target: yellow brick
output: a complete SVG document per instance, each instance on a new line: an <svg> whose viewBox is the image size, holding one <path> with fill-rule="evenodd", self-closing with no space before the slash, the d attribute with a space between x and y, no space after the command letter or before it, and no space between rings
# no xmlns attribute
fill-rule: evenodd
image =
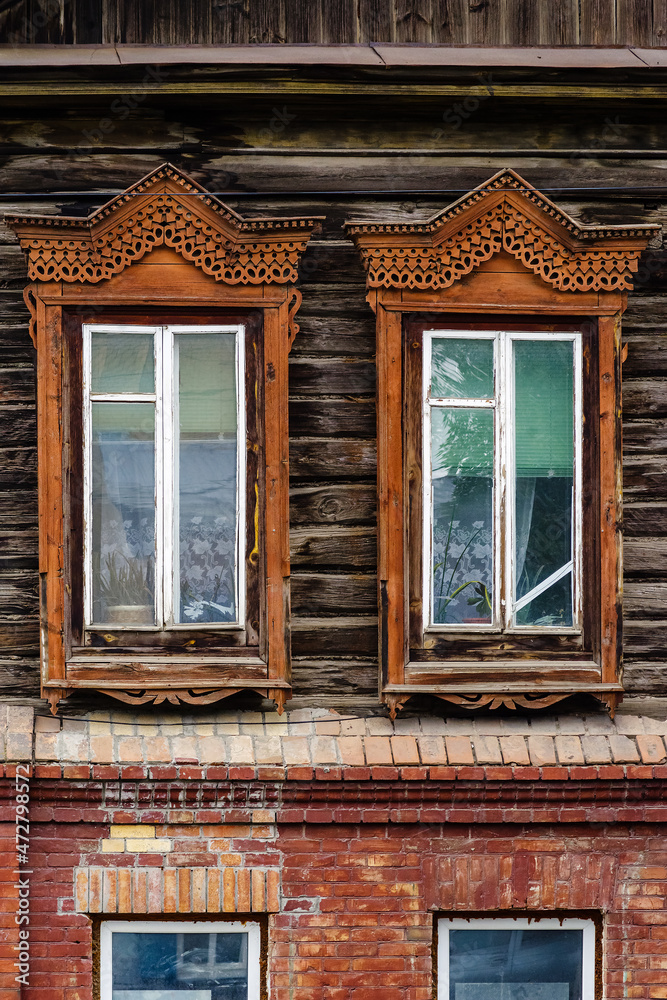
<svg viewBox="0 0 667 1000"><path fill-rule="evenodd" d="M76 877L76 909L80 912L87 912L88 908L88 873L85 869L77 870Z"/></svg>
<svg viewBox="0 0 667 1000"><path fill-rule="evenodd" d="M135 825L112 825L110 829L110 838L132 838L134 837L147 838L156 836L155 825L141 824Z"/></svg>
<svg viewBox="0 0 667 1000"><path fill-rule="evenodd" d="M258 839L269 839L275 836L275 827L271 825L254 825L252 828L252 837Z"/></svg>
<svg viewBox="0 0 667 1000"><path fill-rule="evenodd" d="M102 853L123 853L125 850L125 841L121 839L107 839L102 841Z"/></svg>
<svg viewBox="0 0 667 1000"><path fill-rule="evenodd" d="M252 816L252 823L271 823L275 821L276 816L275 811L271 810L258 809L253 811Z"/></svg>
<svg viewBox="0 0 667 1000"><path fill-rule="evenodd" d="M167 839L131 839L127 838L125 842L127 852L132 853L157 853L162 854L170 852L172 848L172 842Z"/></svg>

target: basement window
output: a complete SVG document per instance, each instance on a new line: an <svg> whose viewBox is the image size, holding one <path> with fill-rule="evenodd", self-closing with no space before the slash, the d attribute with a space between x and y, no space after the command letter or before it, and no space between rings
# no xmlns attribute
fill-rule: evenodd
<svg viewBox="0 0 667 1000"><path fill-rule="evenodd" d="M478 919L444 918L438 921L438 1000L595 1000L595 926L593 921L574 918L482 918Z"/></svg>
<svg viewBox="0 0 667 1000"><path fill-rule="evenodd" d="M235 922L186 921L167 922L108 921L101 924L100 947L101 964L100 985L100 1000L260 1000L260 929L258 924Z"/></svg>

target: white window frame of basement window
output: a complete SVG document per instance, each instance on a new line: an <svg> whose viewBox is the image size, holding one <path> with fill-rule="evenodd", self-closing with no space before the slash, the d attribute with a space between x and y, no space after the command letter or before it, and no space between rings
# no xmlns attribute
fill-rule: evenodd
<svg viewBox="0 0 667 1000"><path fill-rule="evenodd" d="M155 531L155 576L156 580L155 609L157 625L129 625L113 623L114 630L148 631L200 629L211 630L239 628L245 620L245 578L246 438L245 361L245 328L243 324L221 325L162 325L106 324L83 324L83 439L84 461L84 620L86 628L104 627L105 623L93 621L92 562L92 402L151 403L155 404L155 500L156 508ZM174 572L174 553L178 551L178 528L176 484L178 467L175 451L178 415L173 366L175 334L197 334L202 333L235 333L235 365L237 421L236 545L235 602L237 615L234 622L191 623L174 621L174 609L178 600L178 574ZM91 393L93 333L152 334L154 345L154 393ZM171 400L172 405L166 410L165 400Z"/></svg>
<svg viewBox="0 0 667 1000"><path fill-rule="evenodd" d="M583 544L582 537L582 475L583 419L582 336L580 332L445 329L423 330L422 393L423 546L422 627L424 632L454 632L487 633L577 635L581 633ZM514 435L510 432L513 426L514 393L513 341L569 341L573 343L574 366L573 379L573 411L574 489L572 535L573 623L572 627L513 625L505 609L506 601L514 593L515 511L512 494L515 477ZM493 625L440 624L433 622L432 564L431 471L431 416L432 408L490 408L494 414L493 532L494 594ZM430 392L432 347L433 339L481 339L494 341L494 394L493 398L432 397ZM505 554L501 554L499 542L502 511L508 512L505 521ZM548 578L544 583L552 584L558 581Z"/></svg>
<svg viewBox="0 0 667 1000"><path fill-rule="evenodd" d="M261 943L260 926L256 923L236 921L204 921L200 920L186 921L113 921L102 922L100 929L100 1000L112 1000L113 992L112 971L112 936L116 933L168 933L172 934L185 933L191 934L202 933L246 933L247 937L248 1000L260 1000L260 953Z"/></svg>
<svg viewBox="0 0 667 1000"><path fill-rule="evenodd" d="M595 925L593 921L579 918L565 918L543 917L537 915L533 917L463 918L439 918L438 923L438 1000L449 1000L450 987L449 976L449 930L537 930L583 930L582 953L582 1000L595 1000Z"/></svg>

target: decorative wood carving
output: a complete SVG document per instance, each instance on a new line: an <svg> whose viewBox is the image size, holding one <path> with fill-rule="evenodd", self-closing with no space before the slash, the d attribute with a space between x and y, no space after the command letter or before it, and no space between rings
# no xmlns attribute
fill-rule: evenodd
<svg viewBox="0 0 667 1000"><path fill-rule="evenodd" d="M219 281L229 284L295 283L298 262L319 219L287 218L245 220L171 165L166 163L86 218L8 216L5 221L17 234L28 259L30 280L98 283L118 274L156 248L166 246L175 249L182 257Z"/></svg>
<svg viewBox="0 0 667 1000"><path fill-rule="evenodd" d="M621 695L621 549L620 318L641 252L661 227L646 225L628 227L580 225L511 170L504 170L425 222L349 222L344 226L360 253L367 271L368 302L376 313L378 421L378 583L380 691L393 717L412 694L427 693L464 707L547 707L576 692L593 694L613 711ZM462 322L459 314L475 315L481 324L500 323L498 316L547 317L547 322L587 331L591 368L597 375L587 383L589 427L597 432L597 449L590 450L591 496L597 498L590 514L590 595L579 645L521 643L508 634L476 644L463 632L444 638L433 628L425 636L421 619L421 510L421 460L415 427L420 426L421 390L421 337L409 332L420 325L410 314L446 315L448 322Z"/></svg>
<svg viewBox="0 0 667 1000"><path fill-rule="evenodd" d="M623 290L632 288L632 274L637 271L639 258L649 238L656 233L656 227L648 224L628 227L581 225L564 213L512 170L504 170L426 222L394 223L358 222L346 224L345 228L359 249L367 271L369 288L445 289L503 249L556 289L567 291Z"/></svg>
<svg viewBox="0 0 667 1000"><path fill-rule="evenodd" d="M302 298L295 286L299 258L320 218L244 219L171 165L165 164L85 219L12 216L5 219L18 236L26 254L31 282L23 294L30 314L30 333L37 350L38 441L42 655L42 690L55 712L59 700L74 689L92 688L131 704L207 704L248 688L274 699L280 711L290 693L288 483L288 352L298 328L295 318ZM252 446L265 460L250 490L253 546L246 559L261 569L248 624L213 646L209 637L204 645L220 668L204 681L193 665L191 679L179 656L179 687L175 687L171 659L149 663L156 649L142 643L132 654L140 670L127 680L121 666L123 648L104 653L111 668L78 676L76 656L92 650L74 642L72 586L65 578L72 564L67 517L70 506L70 436L66 431L80 402L73 391L65 325L92 321L121 306L125 315L187 315L198 309L217 317L222 309L248 318L261 313L263 320L254 342L250 393L264 440ZM243 646L258 667L249 682L238 655Z"/></svg>

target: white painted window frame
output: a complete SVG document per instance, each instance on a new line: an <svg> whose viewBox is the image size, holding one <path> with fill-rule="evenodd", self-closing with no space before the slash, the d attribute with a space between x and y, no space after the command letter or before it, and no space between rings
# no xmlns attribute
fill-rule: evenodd
<svg viewBox="0 0 667 1000"><path fill-rule="evenodd" d="M155 408L155 580L155 609L156 625L126 625L114 623L114 630L137 631L238 629L245 620L246 413L245 384L245 328L243 324L183 325L83 324L83 337L84 559L84 622L86 628L102 627L108 623L93 621L92 561L92 402L151 403ZM175 560L178 553L178 481L178 458L176 451L178 436L177 375L175 371L175 334L230 333L235 335L235 371L237 414L236 553L235 589L236 621L219 623L174 622L174 614L178 599L179 576ZM154 339L154 368L155 380L153 393L93 393L91 389L92 369L92 333L115 333L152 335Z"/></svg>
<svg viewBox="0 0 667 1000"><path fill-rule="evenodd" d="M538 915L529 917L439 918L437 928L438 974L438 1000L449 1000L450 992L450 967L449 930L537 930L583 930L582 953L582 1000L595 1000L595 947L596 929L594 921L580 918L568 918L544 917Z"/></svg>
<svg viewBox="0 0 667 1000"><path fill-rule="evenodd" d="M582 455L583 441L582 334L577 331L450 330L445 328L425 330L423 336L422 384L423 392L422 428L423 510L423 572L422 599L424 632L460 632L489 633L577 635L581 633L583 544L582 531ZM573 343L573 427L574 483L572 537L573 623L572 627L554 626L519 626L514 623L515 614L527 601L523 599L507 614L508 595L514 595L515 509L514 499L515 465L513 423L514 399L513 342L520 341L568 341ZM491 409L494 415L493 532L493 615L491 624L438 624L433 620L431 415L434 408ZM437 397L431 396L431 367L433 339L475 339L492 341L494 345L494 396L489 398ZM548 578L540 587L550 586L556 579ZM505 548L502 552L499 539L505 535ZM533 590L531 599L540 595Z"/></svg>
<svg viewBox="0 0 667 1000"><path fill-rule="evenodd" d="M221 933L229 934L234 933L247 934L248 1000L260 1000L260 967L261 935L259 923L240 921L209 921L197 920L176 922L161 920L144 921L126 920L102 921L100 928L100 1000L113 1000L112 960L113 935L124 933L208 934Z"/></svg>

